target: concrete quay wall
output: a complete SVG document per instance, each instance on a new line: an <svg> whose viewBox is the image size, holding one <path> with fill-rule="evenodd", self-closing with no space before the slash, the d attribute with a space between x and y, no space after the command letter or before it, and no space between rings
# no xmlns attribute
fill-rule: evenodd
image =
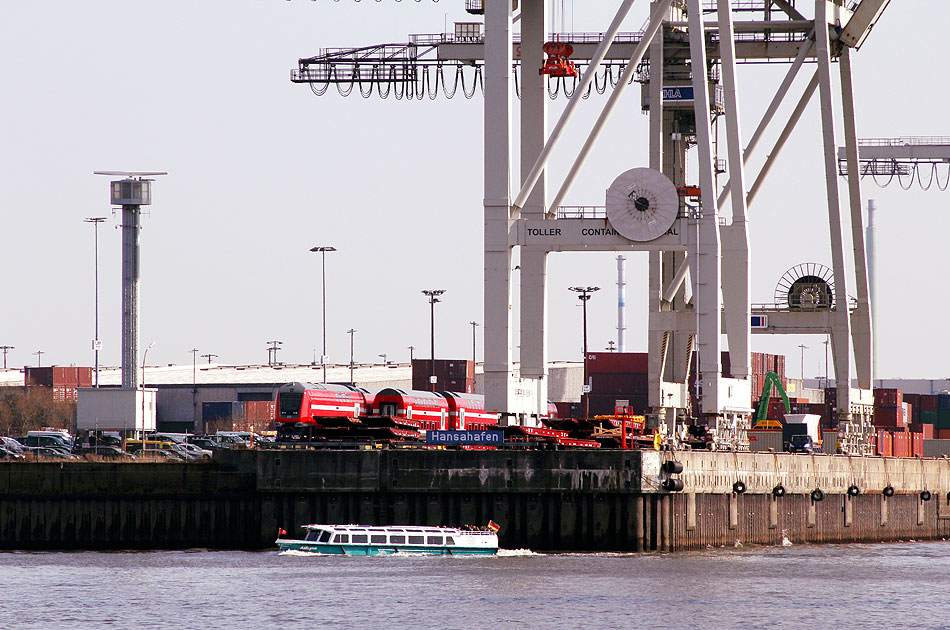
<svg viewBox="0 0 950 630"><path fill-rule="evenodd" d="M221 468L213 464L177 464L64 462L60 463L0 463L0 549L160 549L202 547L227 548L258 548L260 544L260 502L252 475Z"/></svg>
<svg viewBox="0 0 950 630"><path fill-rule="evenodd" d="M297 535L301 524L316 523L484 525L490 518L501 525L501 546L542 550L684 550L736 544L780 544L785 538L794 542L869 542L950 537L950 460L906 460L775 454L590 450L542 451L442 451L409 449L353 451L225 451L209 464L0 463L0 549L150 549L195 547L261 549L272 546L279 527ZM664 492L662 462L672 459L683 463L684 492ZM771 493L778 483L788 491L782 498ZM732 492L736 480L747 485L744 493ZM824 499L816 502L810 494L819 487ZM857 497L846 494L852 484L861 489ZM893 497L882 494L887 484L895 489ZM920 497L922 489L933 493L929 502Z"/></svg>

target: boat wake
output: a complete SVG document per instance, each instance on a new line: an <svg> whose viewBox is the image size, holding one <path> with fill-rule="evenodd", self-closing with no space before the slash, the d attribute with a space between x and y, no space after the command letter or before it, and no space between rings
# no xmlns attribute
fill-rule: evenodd
<svg viewBox="0 0 950 630"><path fill-rule="evenodd" d="M535 556L542 555L532 551L529 549L503 549L499 548L497 552L496 556L501 557Z"/></svg>
<svg viewBox="0 0 950 630"><path fill-rule="evenodd" d="M298 556L302 557L323 556L327 556L332 554L325 554L317 552L311 552L289 549L291 550L279 551L277 555L288 556Z"/></svg>

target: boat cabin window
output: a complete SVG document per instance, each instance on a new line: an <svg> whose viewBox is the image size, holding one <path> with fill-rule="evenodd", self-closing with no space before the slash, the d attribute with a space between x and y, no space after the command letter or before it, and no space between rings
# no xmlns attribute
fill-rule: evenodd
<svg viewBox="0 0 950 630"><path fill-rule="evenodd" d="M320 535L321 530L310 530L306 535L305 540L310 541L317 541Z"/></svg>
<svg viewBox="0 0 950 630"><path fill-rule="evenodd" d="M349 535L347 534L338 534L334 537L333 542L340 543L349 543Z"/></svg>
<svg viewBox="0 0 950 630"><path fill-rule="evenodd" d="M329 531L323 531L320 536L319 541L319 542L324 543L329 542L329 541L331 537L331 532Z"/></svg>
<svg viewBox="0 0 950 630"><path fill-rule="evenodd" d="M445 544L448 545L453 545L455 544L454 539L453 537L447 536L445 539Z"/></svg>
<svg viewBox="0 0 950 630"><path fill-rule="evenodd" d="M443 536L427 536L427 544L432 545L443 545Z"/></svg>
<svg viewBox="0 0 950 630"><path fill-rule="evenodd" d="M424 544L424 536L418 535L420 536L409 536L409 544Z"/></svg>
<svg viewBox="0 0 950 630"><path fill-rule="evenodd" d="M406 536L402 535L391 535L390 538L390 544L406 544Z"/></svg>
<svg viewBox="0 0 950 630"><path fill-rule="evenodd" d="M375 534L371 536L371 542L374 544L385 544L387 541L387 535L379 535Z"/></svg>
<svg viewBox="0 0 950 630"><path fill-rule="evenodd" d="M367 543L368 537L364 534L354 534L352 537L352 543Z"/></svg>

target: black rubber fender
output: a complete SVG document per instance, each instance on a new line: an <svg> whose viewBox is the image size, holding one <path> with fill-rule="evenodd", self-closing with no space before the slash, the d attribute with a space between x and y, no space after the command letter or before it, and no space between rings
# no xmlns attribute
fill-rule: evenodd
<svg viewBox="0 0 950 630"><path fill-rule="evenodd" d="M886 497L890 497L894 495L894 489L892 486L888 485L883 489L882 494Z"/></svg>
<svg viewBox="0 0 950 630"><path fill-rule="evenodd" d="M678 492L684 490L684 483L682 479L678 478L669 478L664 480L662 484L663 489L670 492Z"/></svg>
<svg viewBox="0 0 950 630"><path fill-rule="evenodd" d="M816 488L811 492L810 496L812 501L819 502L824 499L824 492L820 489Z"/></svg>
<svg viewBox="0 0 950 630"><path fill-rule="evenodd" d="M852 497L857 496L861 493L860 488L856 485L852 484L847 490L847 494Z"/></svg>
<svg viewBox="0 0 950 630"><path fill-rule="evenodd" d="M683 465L681 462L674 460L668 460L664 462L662 467L663 471L669 474L678 474L683 472Z"/></svg>
<svg viewBox="0 0 950 630"><path fill-rule="evenodd" d="M775 486L772 490L773 496L778 497L783 497L787 493L786 488L780 484Z"/></svg>
<svg viewBox="0 0 950 630"><path fill-rule="evenodd" d="M747 488L745 483L741 481L736 481L733 485L732 489L735 494L741 494L745 492Z"/></svg>
<svg viewBox="0 0 950 630"><path fill-rule="evenodd" d="M928 490L924 490L920 492L920 499L925 502L931 500L932 496L932 493Z"/></svg>

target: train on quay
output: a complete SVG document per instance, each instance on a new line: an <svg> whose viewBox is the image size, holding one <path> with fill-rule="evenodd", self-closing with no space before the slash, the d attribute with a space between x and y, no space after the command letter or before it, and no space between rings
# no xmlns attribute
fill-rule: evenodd
<svg viewBox="0 0 950 630"><path fill-rule="evenodd" d="M556 406L549 403L547 416L541 417L543 427L499 426L499 414L485 410L483 395L455 392L435 392L386 388L375 392L349 385L292 382L278 388L275 408L278 443L293 443L334 445L368 442L390 445L405 445L423 442L428 431L505 431L505 443L532 446L600 447L602 442L590 438L590 426L582 436L577 433L578 427L559 427Z"/></svg>
<svg viewBox="0 0 950 630"><path fill-rule="evenodd" d="M278 441L320 441L356 438L392 440L418 440L426 430L487 430L498 426L498 414L485 411L483 396L454 392L433 392L387 388L374 392L350 385L318 384L293 382L283 385L277 390L276 419Z"/></svg>

